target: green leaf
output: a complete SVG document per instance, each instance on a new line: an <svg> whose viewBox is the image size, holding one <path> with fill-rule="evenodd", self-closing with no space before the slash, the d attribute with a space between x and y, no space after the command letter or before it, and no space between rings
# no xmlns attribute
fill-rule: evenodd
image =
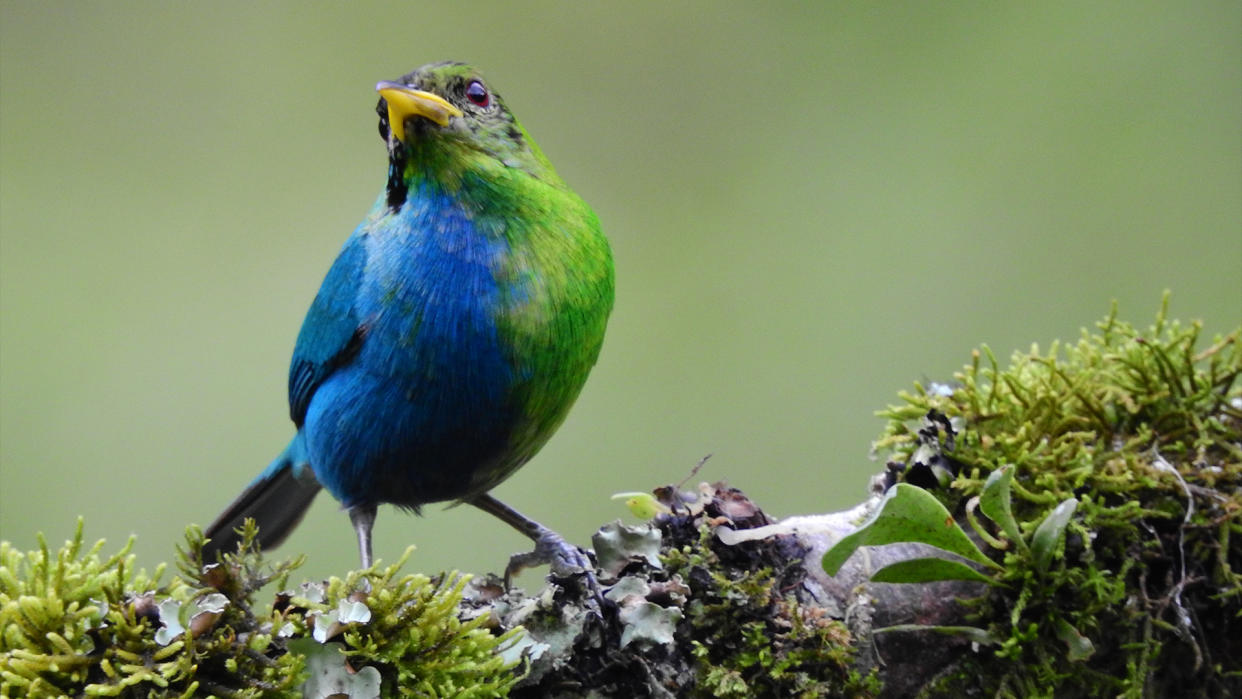
<svg viewBox="0 0 1242 699"><path fill-rule="evenodd" d="M840 540L823 555L822 564L828 575L835 575L854 551L861 546L875 546L896 543L924 543L958 555L969 560L997 569L1002 567L986 557L957 524L944 506L931 493L910 484L899 483L888 491L875 514L856 531Z"/></svg>
<svg viewBox="0 0 1242 699"><path fill-rule="evenodd" d="M980 582L997 585L995 581L962 562L937 558L920 558L896 562L884 567L871 576L871 581L887 583L922 583L949 580L958 580Z"/></svg>
<svg viewBox="0 0 1242 699"><path fill-rule="evenodd" d="M650 520L661 514L666 514L670 512L670 508L659 502L652 493L638 492L625 492L612 495L611 500L623 499L626 506L636 518Z"/></svg>
<svg viewBox="0 0 1242 699"><path fill-rule="evenodd" d="M979 501L980 510L990 519L998 525L1007 538L1025 551L1026 543L1022 537L1017 523L1012 514L1011 507L1011 486L1014 469L1013 465L1006 465L992 472L985 482Z"/></svg>
<svg viewBox="0 0 1242 699"><path fill-rule="evenodd" d="M1058 544L1064 538L1065 530L1079 503L1076 498L1070 498L1057 505L1054 509L1039 525L1033 534L1031 548L1037 570L1042 573L1047 571Z"/></svg>
<svg viewBox="0 0 1242 699"><path fill-rule="evenodd" d="M1056 636L1068 645L1068 658L1072 661L1082 661L1091 657L1095 651L1094 646L1090 639L1083 635L1073 626L1063 619L1058 618L1056 622Z"/></svg>

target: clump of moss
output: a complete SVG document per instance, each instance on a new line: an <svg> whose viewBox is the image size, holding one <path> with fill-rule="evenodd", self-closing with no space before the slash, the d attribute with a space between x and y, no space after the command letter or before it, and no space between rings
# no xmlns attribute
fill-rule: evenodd
<svg viewBox="0 0 1242 699"><path fill-rule="evenodd" d="M381 679L381 697L491 697L504 695L523 676L515 670L519 659L508 660L502 653L524 632L519 626L497 637L488 629L489 617L485 614L466 620L461 617L462 594L471 577L450 572L433 578L420 574L397 575L413 548L389 568L353 572L344 579L333 578L323 585L303 586L315 591L314 601L304 596L293 596L288 616L295 630L313 635L319 629L327 639L338 629L345 659L351 666L376 668ZM366 623L345 622L343 610L359 603L366 605ZM335 610L340 614L340 620L330 617ZM321 619L329 614L328 624Z"/></svg>
<svg viewBox="0 0 1242 699"><path fill-rule="evenodd" d="M668 517L661 522L665 540L671 545L660 553L668 577L687 581L691 594L677 635L688 642L696 676L691 697L869 697L878 695L881 686L875 674L861 675L855 668L853 642L845 624L826 615L822 607L801 605L793 591L798 589L805 572L799 557L777 549L789 541L759 540L728 546L711 533L729 509L736 513L740 501L748 517L731 519L734 526L745 527L767 523L767 519L736 490L720 491L699 517Z"/></svg>
<svg viewBox="0 0 1242 699"><path fill-rule="evenodd" d="M1074 344L1016 354L1003 369L986 346L956 378L956 383L901 395L905 404L884 411L889 427L875 446L903 476L937 474L949 488L936 491L949 510L962 514L969 499L980 494L988 475L1008 465L1014 466L1012 508L1025 538L1059 502L1076 497L1079 504L1052 566L1038 566L1023 546L1006 546L998 586L978 602L977 619L990 620L989 633L1002 641L992 660L969 661L960 676L996 696L1221 696L1242 694L1242 425L1242 350L1238 330L1201 348L1199 323L1186 326L1167 320L1167 298L1154 326L1142 333L1112 313ZM989 538L1005 546L1005 534L996 530Z"/></svg>
<svg viewBox="0 0 1242 699"><path fill-rule="evenodd" d="M231 696L247 697L291 695L300 681L301 658L282 654L272 657L261 654L270 639L255 636L239 646L204 628L217 613L194 606L216 607L204 599L214 591L175 576L166 586L158 583L164 572L162 565L152 577L133 570L132 540L107 559L100 556L104 541L84 551L81 520L73 538L54 554L41 537L38 551L20 552L4 541L0 545L0 693L37 697L65 696L186 697L228 690ZM204 685L202 666L208 658L232 668L231 675L249 678L246 682ZM235 608L226 612L230 617L248 613ZM192 608L194 615L179 613ZM177 626L175 635L166 630Z"/></svg>
<svg viewBox="0 0 1242 699"><path fill-rule="evenodd" d="M247 531L241 549L219 563L203 566L201 532L191 527L178 563L182 573L161 586L162 565L153 576L133 572L132 541L111 557L101 558L103 541L84 551L81 521L74 538L53 554L42 539L37 551L21 552L0 541L0 695L36 697L79 696L160 697L222 696L235 697L301 697L309 656L317 663L319 686L346 684L365 671L375 676L371 696L498 696L520 678L514 671L517 660L506 660L500 655L520 629L498 637L483 627L486 618L464 621L458 616L465 578L452 573L434 581L421 575L397 576L401 564L358 572L276 595L271 604L256 603L257 592L272 582L282 589L301 558L265 566L254 545L254 527Z"/></svg>

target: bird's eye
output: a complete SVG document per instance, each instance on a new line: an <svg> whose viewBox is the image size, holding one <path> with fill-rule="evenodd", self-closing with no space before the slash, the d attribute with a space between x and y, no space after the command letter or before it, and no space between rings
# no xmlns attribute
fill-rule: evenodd
<svg viewBox="0 0 1242 699"><path fill-rule="evenodd" d="M470 102L477 106L487 108L490 104L490 93L481 81L474 80L469 83L466 89L465 93Z"/></svg>

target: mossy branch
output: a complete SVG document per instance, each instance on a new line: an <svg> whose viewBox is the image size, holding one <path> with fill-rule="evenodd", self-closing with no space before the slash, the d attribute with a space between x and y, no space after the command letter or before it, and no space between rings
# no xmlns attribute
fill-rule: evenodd
<svg viewBox="0 0 1242 699"><path fill-rule="evenodd" d="M950 384L917 385L882 414L889 422L873 448L889 465L872 483L872 498L847 512L774 521L739 491L715 483L685 494L673 486L626 498L649 522L636 526L606 525L593 538L605 600L598 604L580 578L556 579L532 597L503 587L494 577L401 574L405 562L291 587L300 559L265 564L247 530L239 552L205 566L200 531L189 529L175 576L135 571L129 544L105 557L102 542L85 548L81 522L73 539L54 552L43 540L29 553L0 542L0 694L7 696L243 697L276 696L716 696L1228 696L1242 692L1242 328L1201 346L1200 326L1168 319L1167 299L1154 324L1142 333L1112 313L1076 342L1016 353L1004 365L984 346ZM914 506L890 492L937 499L917 506L944 526L961 527L967 538L901 534ZM899 507L895 527L858 536L863 520L880 515L883 503ZM843 539L870 544L847 558L834 554L831 577L820 563L826 551ZM918 542L948 541L964 560Z"/></svg>

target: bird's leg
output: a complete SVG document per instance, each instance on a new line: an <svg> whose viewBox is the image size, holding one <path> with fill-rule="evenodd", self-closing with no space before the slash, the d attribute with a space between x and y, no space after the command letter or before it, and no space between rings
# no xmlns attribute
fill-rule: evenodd
<svg viewBox="0 0 1242 699"><path fill-rule="evenodd" d="M362 569L370 568L372 564L372 543L371 532L377 513L377 507L374 503L366 505L360 505L349 508L349 514L351 522L356 532L360 552Z"/></svg>
<svg viewBox="0 0 1242 699"><path fill-rule="evenodd" d="M569 577L580 574L585 574L588 586L596 598L600 597L599 585L593 573L593 564L582 550L566 541L562 536L527 517L487 493L471 498L470 503L502 520L535 542L534 551L512 555L505 571L505 586L509 586L511 576L526 568L549 563L553 575L560 577Z"/></svg>

